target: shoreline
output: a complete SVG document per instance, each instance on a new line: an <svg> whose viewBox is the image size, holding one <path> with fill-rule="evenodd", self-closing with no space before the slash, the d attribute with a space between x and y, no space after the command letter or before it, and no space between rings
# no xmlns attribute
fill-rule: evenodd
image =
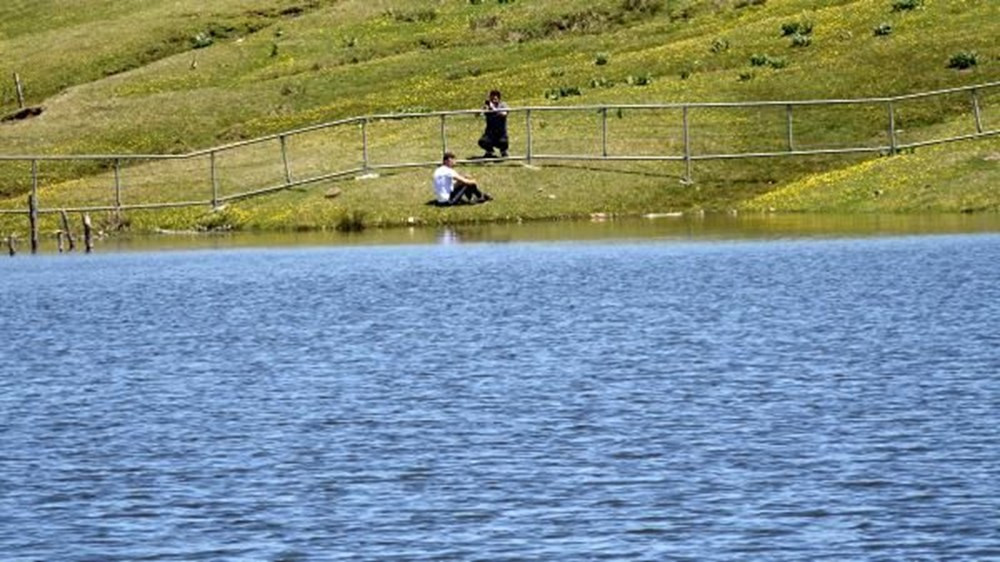
<svg viewBox="0 0 1000 562"><path fill-rule="evenodd" d="M349 232L333 230L161 230L157 232L129 232L105 233L95 238L95 253L139 251L258 248L305 246L337 246L481 243L565 243L599 241L618 242L629 240L666 240L690 242L858 238L989 233L1000 233L1000 213L851 214L795 213L707 213L649 213L641 215L573 219L563 218L514 222L473 222L453 224L384 226ZM39 255L59 255L56 236L45 236L40 239ZM31 255L24 238L18 241L18 255ZM79 243L76 254L83 254Z"/></svg>

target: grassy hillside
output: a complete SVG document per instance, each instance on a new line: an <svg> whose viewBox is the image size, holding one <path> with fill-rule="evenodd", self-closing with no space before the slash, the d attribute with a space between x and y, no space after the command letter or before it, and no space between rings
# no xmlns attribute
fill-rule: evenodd
<svg viewBox="0 0 1000 562"><path fill-rule="evenodd" d="M1000 212L1000 137L992 137L966 146L940 145L905 152L895 157L871 159L855 165L810 175L742 203L739 208L750 211L858 213L863 212Z"/></svg>
<svg viewBox="0 0 1000 562"><path fill-rule="evenodd" d="M845 98L891 95L1000 80L1000 5L994 0L599 0L586 2L563 0L214 0L210 2L127 0L11 0L0 6L0 87L0 115L17 110L11 73L20 74L28 104L45 108L40 116L0 124L0 154L114 153L180 153L337 118L376 113L475 108L489 88L501 88L511 106L573 104ZM361 215L371 225L577 216L597 212L639 213L706 208L853 208L842 203L783 205L765 195L780 189L832 191L833 177L877 184L881 166L900 166L927 153L929 174L937 173L935 152L910 155L877 161L842 156L698 163L695 187L679 185L681 167L673 163L561 164L532 169L512 164L473 169L500 197L490 205L443 214L420 205L428 198L427 169L393 173L374 180L336 183L340 198L323 198L330 182L232 205L222 217L202 209L132 214L130 224L137 229L206 226L324 228ZM695 117L696 149L743 149L781 140L780 119L757 112L704 112ZM204 198L204 162L133 164L124 173L131 202ZM44 164L42 171L43 204L62 205L108 201L109 163ZM797 122L800 142L824 145L884 137L883 114L817 109ZM1000 198L981 186L998 184L996 161L982 158L984 143L959 143L940 148L956 166L944 175L957 190L976 177L977 209L997 209ZM680 142L674 116L652 119L627 114L613 124L617 152L640 153ZM967 123L968 99L955 99L901 108L901 126L912 139ZM321 170L346 149L357 152L356 134L337 131L304 140L293 148L296 170ZM234 191L275 173L274 150L231 154L222 171L224 188ZM552 115L541 120L537 151L574 143L592 146L593 123ZM439 148L387 123L380 131L372 158L388 161L401 153L431 159ZM2 206L21 207L30 182L24 163L0 163L0 195L13 197ZM473 154L480 123L470 116L451 133L459 152ZM985 119L1000 122L1000 95L982 100ZM974 53L976 64L965 69L948 68L950 59ZM524 135L512 124L513 153L523 152ZM908 209L906 205L879 206L878 202L856 209ZM959 210L944 199L925 208Z"/></svg>

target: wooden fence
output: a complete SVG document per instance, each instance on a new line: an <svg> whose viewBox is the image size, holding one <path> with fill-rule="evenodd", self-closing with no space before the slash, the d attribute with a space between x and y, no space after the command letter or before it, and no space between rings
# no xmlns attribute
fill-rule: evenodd
<svg viewBox="0 0 1000 562"><path fill-rule="evenodd" d="M694 165L698 161L869 153L893 154L917 147L1000 135L1000 116L988 120L984 115L987 108L1000 115L1000 82L989 83L892 97L818 100L636 104L517 107L509 109L511 127L523 118L524 153L512 155L505 160L528 162L560 160L644 161L673 161L682 163L684 182L694 181ZM0 209L0 214L26 214L35 226L39 214L50 213L111 211L118 213L128 210L197 206L218 207L227 202L332 179L377 172L378 170L433 166L439 162L441 152L448 150L450 125L465 116L478 116L481 110L452 111L371 115L338 120L183 154L83 154L61 155L0 155L0 162L17 162L30 165L31 189L27 207ZM204 197L152 202L126 202L123 197L122 169L133 163L206 159ZM46 206L38 191L41 167L58 162L97 163L111 169L110 205ZM757 150L729 151L698 146L699 130L693 123L698 114L732 111L767 113L781 130L780 148L770 139ZM873 141L871 136L825 146L802 146L797 138L803 126L799 117L814 108L846 107L870 115L881 114L882 139ZM439 143L429 160L376 162L371 158L372 125L384 121L404 121L411 127L425 127L428 119L439 132ZM899 112L907 103L949 98L954 109L955 96L960 96L969 116L967 127L961 133L909 141L900 140ZM354 165L296 174L290 141L313 132L347 128L356 130ZM660 122L658 126L676 132L679 138L645 153L624 153L610 149L609 118L627 113L673 114L674 123ZM280 160L280 181L269 185L247 186L233 193L221 194L219 158L223 155L253 148L267 148ZM540 130L534 123L538 118L556 113L598 115L593 151L539 150L534 141ZM809 127L836 127L836 122L808 122ZM351 151L347 146L330 146L335 151ZM33 230L33 242L38 232Z"/></svg>

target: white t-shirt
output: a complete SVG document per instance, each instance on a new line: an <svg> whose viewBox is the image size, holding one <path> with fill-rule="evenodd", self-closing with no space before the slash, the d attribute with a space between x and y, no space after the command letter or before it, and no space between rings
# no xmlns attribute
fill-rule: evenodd
<svg viewBox="0 0 1000 562"><path fill-rule="evenodd" d="M433 172L433 188L438 202L448 202L450 198L454 185L454 179L456 175L456 171L446 165L441 165Z"/></svg>

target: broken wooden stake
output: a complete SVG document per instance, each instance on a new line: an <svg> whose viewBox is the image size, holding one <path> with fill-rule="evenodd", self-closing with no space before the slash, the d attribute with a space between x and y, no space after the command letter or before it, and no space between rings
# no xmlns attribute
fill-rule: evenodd
<svg viewBox="0 0 1000 562"><path fill-rule="evenodd" d="M25 104L23 90L19 75L15 72L13 75L18 103L19 109L25 109Z"/></svg>
<svg viewBox="0 0 1000 562"><path fill-rule="evenodd" d="M31 254L37 254L39 246L38 217L37 195L34 191L28 196L29 216L30 238Z"/></svg>
<svg viewBox="0 0 1000 562"><path fill-rule="evenodd" d="M62 224L62 232L64 232L67 239L68 245L68 251L73 252L75 249L75 239L72 233L70 226L69 218L67 213L65 210L61 210L60 212Z"/></svg>
<svg viewBox="0 0 1000 562"><path fill-rule="evenodd" d="M85 246L85 252L89 254L93 251L92 228L91 218L90 218L89 214L84 214L83 219L84 236Z"/></svg>

